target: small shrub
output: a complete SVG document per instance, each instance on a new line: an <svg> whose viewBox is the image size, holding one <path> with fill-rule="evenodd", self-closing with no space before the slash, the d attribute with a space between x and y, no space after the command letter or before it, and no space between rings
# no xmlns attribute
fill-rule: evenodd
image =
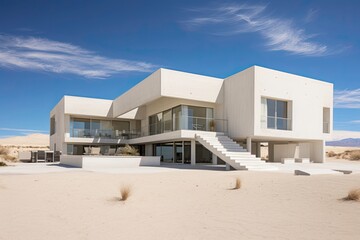
<svg viewBox="0 0 360 240"><path fill-rule="evenodd" d="M360 187L359 189L355 189L351 190L345 198L343 198L343 200L350 201L360 201Z"/></svg>
<svg viewBox="0 0 360 240"><path fill-rule="evenodd" d="M334 152L332 151L328 151L330 152L327 152L327 157L334 157L338 155Z"/></svg>
<svg viewBox="0 0 360 240"><path fill-rule="evenodd" d="M3 167L8 165L4 162L0 161L0 167Z"/></svg>
<svg viewBox="0 0 360 240"><path fill-rule="evenodd" d="M233 189L235 190L236 189L240 189L241 187L241 180L238 176L235 181L235 185Z"/></svg>
<svg viewBox="0 0 360 240"><path fill-rule="evenodd" d="M3 158L8 161L12 161L16 160L16 157L14 157L10 155L3 155Z"/></svg>
<svg viewBox="0 0 360 240"><path fill-rule="evenodd" d="M350 154L350 160L360 160L360 150L356 150L358 151L352 151Z"/></svg>
<svg viewBox="0 0 360 240"><path fill-rule="evenodd" d="M131 193L131 187L129 186L123 186L122 188L121 186L120 193L120 201L126 201L129 197Z"/></svg>
<svg viewBox="0 0 360 240"><path fill-rule="evenodd" d="M139 156L139 154L138 150L134 147L131 146L127 144L126 146L122 148L120 153L122 154L120 155L138 156Z"/></svg>
<svg viewBox="0 0 360 240"><path fill-rule="evenodd" d="M0 155L8 155L9 153L9 149L2 146L0 146Z"/></svg>

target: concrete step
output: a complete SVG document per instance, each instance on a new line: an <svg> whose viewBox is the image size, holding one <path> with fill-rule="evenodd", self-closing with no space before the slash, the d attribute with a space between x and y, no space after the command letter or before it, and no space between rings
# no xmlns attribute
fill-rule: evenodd
<svg viewBox="0 0 360 240"><path fill-rule="evenodd" d="M251 155L250 152L245 151L237 152L232 152L224 151L223 154L227 156L235 156L233 157L239 156L239 157L243 156L247 156Z"/></svg>
<svg viewBox="0 0 360 240"><path fill-rule="evenodd" d="M211 145L215 147L227 147L238 148L245 149L243 148L238 145L234 144L218 144L208 143Z"/></svg>

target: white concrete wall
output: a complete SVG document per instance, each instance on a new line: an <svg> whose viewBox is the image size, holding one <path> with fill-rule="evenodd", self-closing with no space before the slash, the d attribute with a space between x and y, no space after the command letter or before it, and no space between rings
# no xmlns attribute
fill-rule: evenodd
<svg viewBox="0 0 360 240"><path fill-rule="evenodd" d="M112 113L112 105L113 101L111 100L93 98L89 98L72 96L64 96L65 105L64 109L64 113L70 115L88 116L99 117L108 117L112 118L113 117Z"/></svg>
<svg viewBox="0 0 360 240"><path fill-rule="evenodd" d="M155 72L125 93L116 99L114 100L113 111L115 116L119 116L140 106L147 105L151 102L162 97L166 97L184 99L191 101L200 101L212 103L216 103L222 95L221 94L221 90L223 81L222 79L205 76L166 69L160 69Z"/></svg>
<svg viewBox="0 0 360 240"><path fill-rule="evenodd" d="M19 150L18 155L18 160L31 160L31 151L24 151L20 152Z"/></svg>
<svg viewBox="0 0 360 240"><path fill-rule="evenodd" d="M224 101L225 115L228 120L229 132L230 137L237 139L244 139L248 137L255 139L271 139L275 140L296 139L319 139L330 138L332 134L323 134L323 107L327 107L331 109L330 116L332 128L333 85L328 83L270 69L254 66L229 77L224 80ZM261 98L263 97L290 101L291 106L292 131L277 130L261 128Z"/></svg>
<svg viewBox="0 0 360 240"><path fill-rule="evenodd" d="M217 102L223 82L223 79L216 78L207 76L177 71L166 69L161 69L161 95L167 97L186 99L197 101L201 101L213 103Z"/></svg>
<svg viewBox="0 0 360 240"><path fill-rule="evenodd" d="M233 75L229 77L224 80L224 115L228 122L229 136L235 139L244 139L250 136L254 136L254 66L243 71Z"/></svg>
<svg viewBox="0 0 360 240"><path fill-rule="evenodd" d="M255 66L254 111L254 136L263 137L294 139L322 139L331 137L331 134L323 134L323 107L327 107L331 109L331 125L330 129L332 129L333 86L332 84L307 78L300 76L282 72ZM261 97L291 101L292 103L292 131L282 130L267 129L261 127Z"/></svg>
<svg viewBox="0 0 360 240"><path fill-rule="evenodd" d="M312 141L310 144L310 157L311 161L318 163L322 163L325 162L326 158L325 153L325 141L323 140L320 140L316 141Z"/></svg>
<svg viewBox="0 0 360 240"><path fill-rule="evenodd" d="M61 155L60 158L60 164L66 165L69 166L82 168L83 166L83 156L79 155Z"/></svg>
<svg viewBox="0 0 360 240"><path fill-rule="evenodd" d="M84 168L85 169L113 168L130 168L142 166L160 166L160 156L101 156L67 155L62 155L61 158L60 163L65 165Z"/></svg>
<svg viewBox="0 0 360 240"><path fill-rule="evenodd" d="M113 105L113 116L116 117L120 115L124 114L138 107L153 101L161 96L161 68L143 80L135 86L114 100Z"/></svg>
<svg viewBox="0 0 360 240"><path fill-rule="evenodd" d="M64 153L67 153L66 144L64 144L64 138L66 130L65 127L65 121L64 108L65 100L64 102L65 97L60 100L60 102L51 110L50 114L50 118L54 116L55 116L55 134L51 135L50 138L50 150L55 150L54 147L55 143L56 145L56 150L61 151Z"/></svg>

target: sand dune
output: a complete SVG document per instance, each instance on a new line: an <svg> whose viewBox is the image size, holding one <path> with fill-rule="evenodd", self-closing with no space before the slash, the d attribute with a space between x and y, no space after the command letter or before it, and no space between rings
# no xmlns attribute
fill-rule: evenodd
<svg viewBox="0 0 360 240"><path fill-rule="evenodd" d="M5 138L0 138L0 145L6 146L10 145L19 146L49 146L49 135L47 134L43 134L38 133L34 134L30 134L25 136L20 136Z"/></svg>

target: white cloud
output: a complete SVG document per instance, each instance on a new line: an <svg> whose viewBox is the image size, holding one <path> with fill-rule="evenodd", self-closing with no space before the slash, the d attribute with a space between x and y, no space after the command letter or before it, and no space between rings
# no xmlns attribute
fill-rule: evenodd
<svg viewBox="0 0 360 240"><path fill-rule="evenodd" d="M334 92L334 107L337 108L360 108L360 87L359 89L347 90L339 90Z"/></svg>
<svg viewBox="0 0 360 240"><path fill-rule="evenodd" d="M148 72L153 70L155 66L149 63L137 61L133 61L121 59L115 59L104 57L75 45L60 42L42 38L13 36L5 35L0 35L0 66L10 68L19 68L31 70L80 75L89 78L105 78L117 73L128 71L144 72Z"/></svg>
<svg viewBox="0 0 360 240"><path fill-rule="evenodd" d="M27 132L38 133L48 133L48 131L41 130L27 129L11 128L0 128L0 131L10 131L21 132L25 132L29 133Z"/></svg>
<svg viewBox="0 0 360 240"><path fill-rule="evenodd" d="M218 35L231 35L252 32L259 32L266 40L266 45L269 51L286 51L294 54L312 56L318 56L328 54L328 49L326 45L320 44L309 40L315 36L306 34L304 30L296 27L291 20L272 17L265 13L266 6L258 5L234 5L224 5L211 9L197 9L193 10L197 15L196 17L182 22L185 26L191 30L200 29L206 30Z"/></svg>
<svg viewBox="0 0 360 240"><path fill-rule="evenodd" d="M348 131L334 130L332 136L332 140L334 140L335 141L344 139L349 138L360 138L360 131Z"/></svg>
<svg viewBox="0 0 360 240"><path fill-rule="evenodd" d="M351 122L351 123L360 124L360 120L354 120L352 121Z"/></svg>

